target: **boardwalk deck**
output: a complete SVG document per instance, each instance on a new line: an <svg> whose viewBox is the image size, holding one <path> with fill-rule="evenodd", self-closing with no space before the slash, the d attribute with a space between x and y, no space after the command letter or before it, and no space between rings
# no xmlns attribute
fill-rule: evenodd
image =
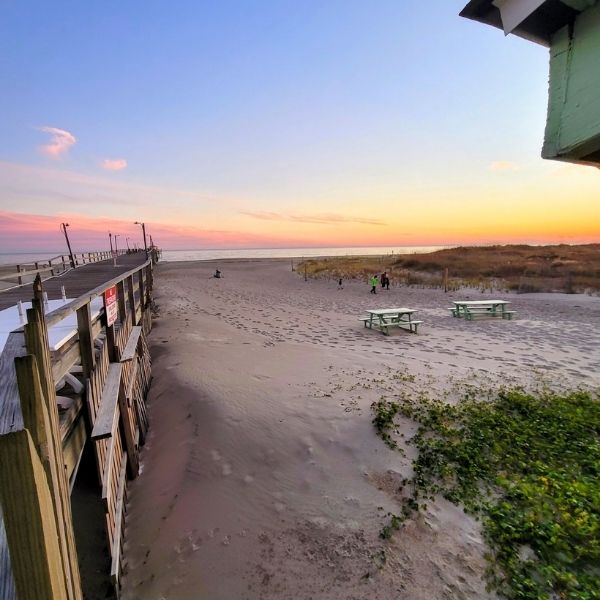
<svg viewBox="0 0 600 600"><path fill-rule="evenodd" d="M83 265L75 269L68 271L62 275L48 279L43 282L43 288L49 299L61 299L61 286L65 287L67 298L77 298L117 276L143 264L146 260L146 252L138 252L133 254L120 255L117 260L117 267L113 267L113 261L109 260ZM32 284L26 284L6 290L0 291L0 310L13 306L19 301L30 301L32 297Z"/></svg>
<svg viewBox="0 0 600 600"><path fill-rule="evenodd" d="M86 392L78 401L80 407L86 405L90 420L96 415L110 360L118 361L134 327L140 330L135 356L127 362L116 364L125 373L123 385L137 401L143 403L150 381L150 358L145 338L151 326L150 312L146 308L151 299L152 278L151 267L144 251L119 257L115 268L111 260L87 264L44 281L43 289L51 300L61 298L63 285L68 297L76 299L48 315L41 328L35 319L22 330L10 334L0 357L0 437L5 438L27 426L23 417L14 364L15 358L26 353L36 355L48 385L42 389L48 398L54 398L57 380L74 365L78 364ZM115 491L108 497L105 517L112 563L112 574L117 582L120 570L123 514L126 493L122 475L127 470L132 478L138 470L126 469L131 463L137 465L138 442L124 453L120 434L113 441L115 459L105 456L104 447L109 441L93 442L100 474L111 473L110 489ZM23 564L23 545L18 537L19 559L12 565L8 550L8 537L5 524L19 521L7 521L7 514L0 509L0 600L17 600L16 581L30 581L17 567ZM90 314L90 301L101 294L105 284L116 279L119 297L119 317L117 323L109 327L97 319L93 323ZM61 356L48 354L46 324L55 324L68 314L76 314L78 334ZM13 306L19 301L29 302L34 294L32 283L0 291L0 310ZM147 422L136 417L136 406L122 405L116 414L120 421L136 429L138 436L145 434ZM71 567L68 562L72 557L68 550L59 552L64 570ZM78 568L64 573L67 583L79 577ZM66 443L56 431L52 438L59 449ZM69 598L78 599L80 592L74 583ZM69 507L67 518L56 518L56 523L71 523ZM66 465L66 459L56 451L58 464ZM68 499L69 492L65 482L61 494ZM22 592L19 598L34 597L28 592ZM32 327L42 336L33 338ZM60 539L72 543L65 533ZM15 580L13 568L14 564L19 576ZM67 598L61 593L52 598Z"/></svg>

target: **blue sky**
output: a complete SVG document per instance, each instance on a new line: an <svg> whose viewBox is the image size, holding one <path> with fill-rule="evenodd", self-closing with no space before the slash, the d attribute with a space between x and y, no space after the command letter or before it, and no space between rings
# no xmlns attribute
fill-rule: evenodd
<svg viewBox="0 0 600 600"><path fill-rule="evenodd" d="M0 77L5 91L1 96L0 209L43 215L78 214L92 218L128 219L143 207L147 220L216 230L225 221L233 225L229 232L254 234L252 227L262 225L247 215L335 214L368 212L371 205L385 212L412 201L453 203L457 195L472 195L507 188L512 198L549 170L540 160L547 96L548 50L457 16L466 1L437 0L430 2L242 2L2 2L0 9ZM57 157L39 152L50 136L41 127L53 127L70 133L77 141ZM510 181L497 181L489 166L496 163L515 165ZM139 198L134 211L123 210L123 189ZM111 171L101 167L103 161L126 161L126 168ZM155 189L145 205L142 199L146 188ZM179 192L191 194L187 200L173 201ZM317 243L318 230L306 235ZM269 243L268 231L256 230Z"/></svg>

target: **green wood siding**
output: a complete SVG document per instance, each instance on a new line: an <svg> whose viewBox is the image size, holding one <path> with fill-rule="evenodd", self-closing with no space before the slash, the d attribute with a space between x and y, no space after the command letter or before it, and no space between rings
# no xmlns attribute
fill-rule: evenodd
<svg viewBox="0 0 600 600"><path fill-rule="evenodd" d="M550 84L547 125L542 157L600 164L600 4L596 4L577 17L571 34L568 27L564 27L553 36L550 52ZM586 0L581 0L576 4L586 4Z"/></svg>

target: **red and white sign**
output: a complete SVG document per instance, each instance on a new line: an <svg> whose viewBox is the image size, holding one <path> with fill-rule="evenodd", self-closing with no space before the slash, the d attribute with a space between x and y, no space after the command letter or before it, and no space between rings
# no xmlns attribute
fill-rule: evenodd
<svg viewBox="0 0 600 600"><path fill-rule="evenodd" d="M117 319L118 312L117 299L117 290L116 285L112 287L107 289L104 293L104 304L107 321L107 326L111 326Z"/></svg>

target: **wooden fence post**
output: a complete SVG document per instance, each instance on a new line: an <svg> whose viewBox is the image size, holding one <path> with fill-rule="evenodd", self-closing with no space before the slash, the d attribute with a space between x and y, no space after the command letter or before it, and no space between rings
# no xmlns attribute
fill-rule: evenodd
<svg viewBox="0 0 600 600"><path fill-rule="evenodd" d="M146 296L147 304L150 304L152 300L153 282L153 273L152 262L146 266Z"/></svg>
<svg viewBox="0 0 600 600"><path fill-rule="evenodd" d="M89 302L77 310L77 324L82 368L82 372L84 380L90 377L92 371L95 365L95 353L92 333L91 312L90 304Z"/></svg>
<svg viewBox="0 0 600 600"><path fill-rule="evenodd" d="M144 270L141 268L138 272L139 286L139 294L140 304L142 315L145 311L145 295L144 274Z"/></svg>
<svg viewBox="0 0 600 600"><path fill-rule="evenodd" d="M18 281L19 285L22 285L23 281L22 282L22 277L20 274L22 269L20 264L18 264L16 268L17 268L17 273L19 273L18 277Z"/></svg>
<svg viewBox="0 0 600 600"><path fill-rule="evenodd" d="M82 600L81 583L76 551L70 501L70 494L62 451L62 444L48 341L44 312L41 279L38 273L34 285L34 297L32 302L33 308L27 311L28 323L24 326L27 351L36 357L41 391L49 418L49 441L54 447L48 450L50 460L53 476L49 483L51 495L55 510L59 535L62 540L65 563L69 569L68 599Z"/></svg>
<svg viewBox="0 0 600 600"><path fill-rule="evenodd" d="M127 279L128 297L129 307L132 318L132 323L134 326L137 325L137 313L135 303L134 286L134 282L133 275L130 275Z"/></svg>
<svg viewBox="0 0 600 600"><path fill-rule="evenodd" d="M126 320L127 316L126 307L126 303L124 283L122 279L117 285L117 296L118 306L119 320L124 324Z"/></svg>
<svg viewBox="0 0 600 600"><path fill-rule="evenodd" d="M73 597L67 590L59 546L59 536L57 530L52 500L46 479L46 475L28 431L25 429L0 436L0 455L4 458L0 462L0 497L2 502L4 522L11 558L11 562L18 598L30 600L54 600Z"/></svg>

